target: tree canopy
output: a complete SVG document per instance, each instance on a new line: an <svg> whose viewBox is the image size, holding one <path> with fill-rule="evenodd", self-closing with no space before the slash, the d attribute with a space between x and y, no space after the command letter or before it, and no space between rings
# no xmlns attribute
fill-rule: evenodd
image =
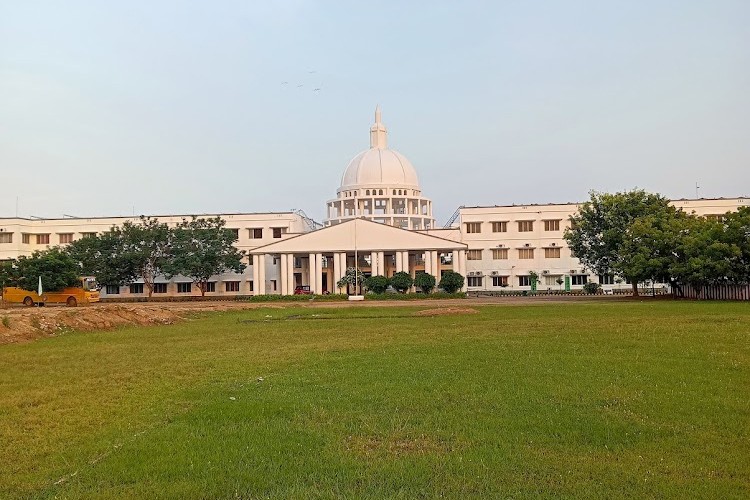
<svg viewBox="0 0 750 500"><path fill-rule="evenodd" d="M58 247L54 247L47 250L37 251L30 256L20 256L15 262L14 274L16 278L16 285L26 290L37 290L40 276L44 291L56 292L68 287L80 285L80 271L74 260L64 251Z"/></svg>
<svg viewBox="0 0 750 500"><path fill-rule="evenodd" d="M424 293L430 293L434 289L436 284L436 280L435 276L425 272L420 272L415 275L414 284L415 286L420 288Z"/></svg>
<svg viewBox="0 0 750 500"><path fill-rule="evenodd" d="M209 280L213 276L232 271L238 273L242 273L246 267L242 260L246 255L234 246L236 235L233 231L225 228L225 221L219 217L211 218L198 218L194 217L190 220L184 220L172 232L168 258L161 264L161 268L165 275L171 276L180 275L191 278L203 295L205 295Z"/></svg>
<svg viewBox="0 0 750 500"><path fill-rule="evenodd" d="M394 274L391 278L390 283L393 288L400 293L404 293L413 285L413 281L409 273L401 271Z"/></svg>
<svg viewBox="0 0 750 500"><path fill-rule="evenodd" d="M455 293L459 290L464 286L464 276L454 271L449 270L442 273L441 279L439 283L439 287L448 293Z"/></svg>

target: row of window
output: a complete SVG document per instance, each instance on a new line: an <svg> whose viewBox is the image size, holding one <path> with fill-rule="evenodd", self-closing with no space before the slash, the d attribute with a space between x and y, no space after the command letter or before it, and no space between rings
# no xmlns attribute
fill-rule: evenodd
<svg viewBox="0 0 750 500"><path fill-rule="evenodd" d="M22 244L26 244L49 245L51 242L51 233L40 233L36 234L28 233L22 233L21 238ZM74 233L57 233L57 243L62 244L72 243L74 240ZM13 233L3 232L0 235L0 244L9 244L13 243ZM88 237L96 235L98 233L93 232L89 233L81 233L82 237Z"/></svg>
<svg viewBox="0 0 750 500"><path fill-rule="evenodd" d="M392 189L392 196L419 196L419 191L413 190L410 192L404 189ZM387 190L379 189L368 190L365 190L365 196L380 196L384 195L387 196ZM345 197L353 197L357 195L357 191L345 191L344 194Z"/></svg>
<svg viewBox="0 0 750 500"><path fill-rule="evenodd" d="M496 248L491 250L493 260L507 260L509 257L509 249L505 248ZM535 259L535 248L517 248L518 259ZM549 247L544 249L544 258L551 259L561 258L561 247ZM482 260L484 251L480 249L476 250L467 250L466 256L467 260Z"/></svg>
<svg viewBox="0 0 750 500"><path fill-rule="evenodd" d="M563 275L545 275L543 283L546 286L561 286L563 282ZM584 274L574 274L570 276L570 283L574 286L581 286L588 283L588 275ZM509 285L509 276L491 276L492 284L493 287L504 287ZM470 276L466 278L468 287L479 287L483 286L483 276ZM615 284L615 279L614 275L598 275L598 283L602 285L611 285ZM517 276L518 286L531 286L531 277L527 275Z"/></svg>
<svg viewBox="0 0 750 500"><path fill-rule="evenodd" d="M225 292L240 292L240 281L224 281L224 286ZM145 285L142 283L133 283L129 285L129 294L144 294ZM176 283L177 287L177 293L192 293L193 289L192 287L193 283L181 283ZM153 293L158 294L165 294L168 290L168 283L154 283ZM117 285L106 285L106 293L109 295L116 295L120 293L120 287ZM206 285L206 293L212 293L216 292L216 282L208 282ZM253 282L249 281L249 291L253 292Z"/></svg>
<svg viewBox="0 0 750 500"><path fill-rule="evenodd" d="M521 220L516 222L517 224L518 232L534 232L534 220ZM503 233L508 231L508 221L491 221L491 231L494 233ZM559 231L561 219L552 219L550 220L543 220L544 231ZM466 233L471 234L482 233L482 222L465 222Z"/></svg>

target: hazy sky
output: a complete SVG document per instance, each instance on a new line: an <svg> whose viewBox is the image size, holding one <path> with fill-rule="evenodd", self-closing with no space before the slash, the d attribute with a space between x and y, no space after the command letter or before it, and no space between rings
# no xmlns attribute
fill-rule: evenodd
<svg viewBox="0 0 750 500"><path fill-rule="evenodd" d="M476 2L156 1L109 2L0 0L0 216L14 216L18 196L20 216L101 215L276 211L300 208L322 220L326 200L334 197L347 162L368 144L374 106L381 104L390 144L411 160L418 172L424 195L432 198L440 224L460 205L562 202L584 200L590 189L613 191L637 186L673 197L693 197L697 180L703 197L750 195L750 0L538 1L527 0Z"/></svg>

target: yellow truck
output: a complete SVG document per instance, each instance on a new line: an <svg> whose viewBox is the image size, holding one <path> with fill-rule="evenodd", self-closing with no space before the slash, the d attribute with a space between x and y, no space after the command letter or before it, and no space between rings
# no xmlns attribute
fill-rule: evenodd
<svg viewBox="0 0 750 500"><path fill-rule="evenodd" d="M81 286L71 287L66 288L60 291L52 292L43 292L41 296L35 291L26 290L15 287L6 287L2 289L2 301L6 303L22 303L27 306L32 306L36 304L43 305L53 303L65 304L71 307L75 307L80 304L85 304L99 302L100 298L95 279L91 277L81 278Z"/></svg>

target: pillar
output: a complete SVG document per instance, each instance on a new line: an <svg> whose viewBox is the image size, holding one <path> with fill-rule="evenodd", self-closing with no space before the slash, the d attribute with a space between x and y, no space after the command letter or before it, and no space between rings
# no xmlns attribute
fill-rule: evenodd
<svg viewBox="0 0 750 500"><path fill-rule="evenodd" d="M257 291L256 295L262 295L266 294L266 254L261 254L257 256L258 276L258 282L254 285Z"/></svg>
<svg viewBox="0 0 750 500"><path fill-rule="evenodd" d="M453 250L452 255L452 269L454 272L458 272L459 266L459 251L457 250Z"/></svg>
<svg viewBox="0 0 750 500"><path fill-rule="evenodd" d="M378 253L377 251L377 263L378 261L377 275L385 276L385 254L383 251L379 251Z"/></svg>
<svg viewBox="0 0 750 500"><path fill-rule="evenodd" d="M322 255L323 254L319 253L314 254L315 258L315 284L314 293L318 295L322 295L323 291L322 284Z"/></svg>
<svg viewBox="0 0 750 500"><path fill-rule="evenodd" d="M289 295L293 295L295 290L294 269L294 254L287 254L283 256L287 259L287 268L288 272L287 279L287 289Z"/></svg>
<svg viewBox="0 0 750 500"><path fill-rule="evenodd" d="M290 295L289 287L288 274L289 274L288 265L287 254L280 254L280 274L279 278L280 284L280 291L281 295Z"/></svg>
<svg viewBox="0 0 750 500"><path fill-rule="evenodd" d="M435 277L438 282L440 278L440 260L439 251L435 250L431 252L432 256L432 265L431 267L433 271L431 274Z"/></svg>
<svg viewBox="0 0 750 500"><path fill-rule="evenodd" d="M425 273L429 274L433 274L432 271L432 264L431 253L429 250L425 250L424 253L424 269Z"/></svg>
<svg viewBox="0 0 750 500"><path fill-rule="evenodd" d="M408 251L399 252L402 254L401 260L402 260L403 271L407 273L411 272L410 271L409 258L409 253Z"/></svg>
<svg viewBox="0 0 750 500"><path fill-rule="evenodd" d="M253 255L253 295L259 295L260 269L260 255Z"/></svg>
<svg viewBox="0 0 750 500"><path fill-rule="evenodd" d="M403 270L402 252L398 251L395 253L396 267L396 272L402 272Z"/></svg>
<svg viewBox="0 0 750 500"><path fill-rule="evenodd" d="M315 291L317 288L317 267L315 261L316 253L311 253L308 255L309 259L308 271L308 275L309 286L312 293L316 293Z"/></svg>

